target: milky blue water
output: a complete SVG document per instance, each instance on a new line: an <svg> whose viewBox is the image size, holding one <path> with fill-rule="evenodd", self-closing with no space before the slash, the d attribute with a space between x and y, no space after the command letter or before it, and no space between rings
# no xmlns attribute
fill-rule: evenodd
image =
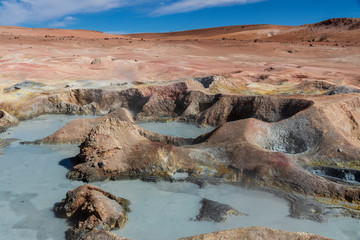
<svg viewBox="0 0 360 240"><path fill-rule="evenodd" d="M211 131L215 129L214 127L200 127L195 125L182 122L175 122L172 121L168 122L138 122L137 124L141 127L147 130L161 134L173 136L177 137L190 138L195 138L201 135Z"/></svg>
<svg viewBox="0 0 360 240"><path fill-rule="evenodd" d="M225 185L217 186L210 185L202 189L193 184L184 182L170 183L166 182L154 183L147 183L139 181L119 181L113 182L95 183L100 187L118 196L129 199L132 203L128 222L124 229L115 231L116 234L133 239L146 240L169 240L198 234L239 227L260 226L266 226L285 230L310 232L341 240L360 240L360 221L348 218L331 219L328 223L319 223L306 220L291 219L287 216L289 210L286 202L268 193L247 190L239 187ZM63 240L65 231L69 227L65 219L55 218L51 210L54 204L66 196L66 192L83 184L82 182L70 181L65 176L71 166L67 158L74 156L80 151L76 145L20 145L18 141L28 141L42 138L54 132L71 120L79 117L58 115L52 116L42 116L22 123L18 126L0 134L0 139L15 138L19 139L3 150L3 154L0 158L0 210L1 214L0 223L0 239L48 239ZM249 216L242 216L230 217L226 223L218 223L193 221L197 214L200 207L199 201L204 197L230 205Z"/></svg>

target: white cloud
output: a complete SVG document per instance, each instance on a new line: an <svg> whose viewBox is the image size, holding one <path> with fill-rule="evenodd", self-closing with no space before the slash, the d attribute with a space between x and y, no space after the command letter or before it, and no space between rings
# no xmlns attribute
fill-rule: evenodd
<svg viewBox="0 0 360 240"><path fill-rule="evenodd" d="M203 8L222 6L227 6L257 2L265 0L74 0L0 0L0 25L18 25L24 23L37 23L50 22L50 26L56 26L61 27L70 23L75 19L66 19L66 16L82 13L91 13L100 12L123 7L139 7L154 16L158 16L191 11Z"/></svg>
<svg viewBox="0 0 360 240"><path fill-rule="evenodd" d="M116 8L135 5L151 1L149 0L75 0L24 0L4 0L0 2L0 25L13 25L30 22L33 23L49 21L58 19L68 15L79 13L87 13L100 12Z"/></svg>
<svg viewBox="0 0 360 240"><path fill-rule="evenodd" d="M50 27L64 27L73 23L74 23L74 22L76 19L70 16L65 17L62 21L56 21L49 24Z"/></svg>
<svg viewBox="0 0 360 240"><path fill-rule="evenodd" d="M162 6L154 10L151 14L155 16L167 15L170 14L188 12L201 9L204 8L217 7L224 6L228 6L253 3L263 1L265 0L181 0L171 3L172 4Z"/></svg>

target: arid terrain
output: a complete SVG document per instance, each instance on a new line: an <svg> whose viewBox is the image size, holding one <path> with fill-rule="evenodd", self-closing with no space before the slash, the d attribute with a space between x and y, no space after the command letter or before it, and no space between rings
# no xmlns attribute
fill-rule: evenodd
<svg viewBox="0 0 360 240"><path fill-rule="evenodd" d="M273 192L287 200L292 209L291 216L319 221L341 216L360 218L360 63L360 19L341 18L300 26L255 25L235 26L166 33L144 33L125 35L113 35L95 31L51 29L35 29L4 26L0 27L0 130L4 131L24 120L44 114L105 114L99 118L74 120L55 133L45 138L22 144L80 144L80 154L72 159L74 165L67 175L69 179L91 182L108 180L141 179L146 181L171 180L175 172L188 172L188 180L200 186L204 183L229 183ZM123 239L105 231L125 225L127 218L124 201L95 187L88 185L70 193L55 210L68 217L87 208L87 213L80 213L79 223L67 232L67 239ZM144 130L135 123L139 121L178 121L215 127L213 131L193 139L166 136ZM311 235L280 232L264 228L252 228L217 233L187 239L217 239L218 235L230 239L245 234L256 239L288 235L289 239L326 239ZM320 170L326 173L325 177L314 174ZM109 203L100 203L105 197ZM357 182L350 184L346 180Z"/></svg>

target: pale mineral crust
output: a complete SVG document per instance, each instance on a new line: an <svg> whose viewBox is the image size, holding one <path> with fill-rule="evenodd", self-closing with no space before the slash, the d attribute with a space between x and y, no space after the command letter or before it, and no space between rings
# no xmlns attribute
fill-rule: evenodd
<svg viewBox="0 0 360 240"><path fill-rule="evenodd" d="M206 234L189 237L183 238L180 240L217 240L221 239L232 240L267 240L271 239L284 240L331 240L327 238L315 235L308 233L300 233L290 232L263 227L251 227L249 228L240 228L236 229L217 232Z"/></svg>

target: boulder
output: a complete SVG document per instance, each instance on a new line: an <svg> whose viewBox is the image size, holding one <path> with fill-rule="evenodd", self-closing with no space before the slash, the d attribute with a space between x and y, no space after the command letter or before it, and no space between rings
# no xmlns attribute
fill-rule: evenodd
<svg viewBox="0 0 360 240"><path fill-rule="evenodd" d="M101 64L102 63L101 59L98 58L94 59L91 63L91 65Z"/></svg>
<svg viewBox="0 0 360 240"><path fill-rule="evenodd" d="M65 199L63 199L61 203L55 204L54 209L55 214L59 217L65 217L71 220L75 226L67 231L67 239L89 239L87 238L80 238L84 235L99 235L91 231L95 229L103 231L108 231L117 228L122 228L125 224L127 220L127 213L129 210L129 201L125 199L117 197L97 187L90 185L84 185L68 192ZM102 233L100 235L106 234L107 233Z"/></svg>
<svg viewBox="0 0 360 240"><path fill-rule="evenodd" d="M200 202L202 206L200 210L198 215L196 216L196 220L199 221L207 221L222 222L226 222L228 216L235 215L245 215L240 212L232 207L226 204L224 204L204 198L200 201Z"/></svg>

